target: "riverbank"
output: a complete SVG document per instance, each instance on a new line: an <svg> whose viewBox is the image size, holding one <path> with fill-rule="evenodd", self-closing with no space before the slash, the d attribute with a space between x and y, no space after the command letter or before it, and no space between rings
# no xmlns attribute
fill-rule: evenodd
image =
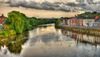
<svg viewBox="0 0 100 57"><path fill-rule="evenodd" d="M66 30L71 31L78 33L90 35L96 36L100 36L100 29L92 28L80 27L75 27L67 26L59 25L59 28L62 28Z"/></svg>
<svg viewBox="0 0 100 57"><path fill-rule="evenodd" d="M28 38L29 37L25 35L29 35L28 34L29 31L34 29L41 25L45 26L47 24L51 24L56 22L56 19L45 19L33 17L28 17L24 14L20 12L16 11L13 11L8 13L8 17L4 18L0 18L5 21L2 21L2 23L0 31L0 47L5 46L3 45L7 46L10 51L10 52L19 53L20 53L22 48L21 45L25 43ZM15 49L18 48L18 50Z"/></svg>

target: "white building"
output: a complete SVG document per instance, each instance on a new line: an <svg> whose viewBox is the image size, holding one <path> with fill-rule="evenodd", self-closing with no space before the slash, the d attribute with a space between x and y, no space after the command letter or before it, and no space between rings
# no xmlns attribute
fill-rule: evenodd
<svg viewBox="0 0 100 57"><path fill-rule="evenodd" d="M88 26L91 27L94 25L92 24L96 21L93 19L83 19L83 26L88 27Z"/></svg>

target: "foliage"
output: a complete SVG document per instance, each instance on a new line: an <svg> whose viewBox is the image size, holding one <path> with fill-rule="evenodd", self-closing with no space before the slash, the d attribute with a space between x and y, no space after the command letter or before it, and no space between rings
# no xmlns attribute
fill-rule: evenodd
<svg viewBox="0 0 100 57"><path fill-rule="evenodd" d="M27 40L23 34L19 35L18 35L11 40L5 45L7 45L10 52L16 53L20 53L22 48L22 44L24 44L26 40Z"/></svg>
<svg viewBox="0 0 100 57"><path fill-rule="evenodd" d="M5 24L3 24L3 28L4 29L0 30L0 46L5 45L6 45L11 52L18 53L20 52L22 47L21 46L26 40L26 38L25 40L23 35L19 35L22 34L27 31L36 27L39 25L47 24L56 23L57 20L55 19L46 19L42 18L30 17L25 16L24 14L17 11L11 11L13 12L9 12L8 15L7 19L5 20Z"/></svg>
<svg viewBox="0 0 100 57"><path fill-rule="evenodd" d="M57 19L55 22L55 27L58 28L61 21L62 20Z"/></svg>
<svg viewBox="0 0 100 57"><path fill-rule="evenodd" d="M49 24L53 23L58 24L58 20L56 19L46 19L42 18L30 17L25 16L24 14L17 11L13 11L8 13L8 17L5 19L5 23L3 24L3 28L4 29L0 30L0 37L2 35L6 37L10 37L8 36L13 34L14 36L15 34L19 34L32 29L38 26L38 25ZM11 34L11 33L12 33L12 34Z"/></svg>
<svg viewBox="0 0 100 57"><path fill-rule="evenodd" d="M12 30L13 28L16 32L17 33L23 33L25 26L25 22L26 16L25 15L21 13L16 11L11 11L13 12L8 13L8 20L10 23L12 27Z"/></svg>
<svg viewBox="0 0 100 57"><path fill-rule="evenodd" d="M85 12L85 13L77 15L77 18L83 18L92 19L96 17L94 16L100 16L100 13L92 12L93 13L89 12Z"/></svg>
<svg viewBox="0 0 100 57"><path fill-rule="evenodd" d="M17 34L18 33L23 33L23 32L31 29L39 25L46 24L54 23L56 20L48 19L41 19L33 17L29 17L31 18L25 16L24 14L17 11L13 11L9 13L8 12L8 17L6 21L6 24L10 24L11 29L15 30Z"/></svg>
<svg viewBox="0 0 100 57"><path fill-rule="evenodd" d="M21 35L11 36L8 38L0 38L0 46L6 45L7 46L9 51L15 53L20 53L22 48L22 44L24 44L27 39L28 38L24 38L27 37L23 34L19 34Z"/></svg>
<svg viewBox="0 0 100 57"><path fill-rule="evenodd" d="M3 35L3 37L9 37L15 35L16 35L16 34L15 30L3 30L2 32L1 30L1 35Z"/></svg>

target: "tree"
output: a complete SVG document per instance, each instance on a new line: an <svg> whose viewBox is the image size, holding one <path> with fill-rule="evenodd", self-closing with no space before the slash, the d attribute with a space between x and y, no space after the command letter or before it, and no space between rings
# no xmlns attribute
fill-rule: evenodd
<svg viewBox="0 0 100 57"><path fill-rule="evenodd" d="M11 25L11 28L15 30L17 34L18 33L22 33L24 30L25 26L25 22L26 16L23 14L17 11L13 11L9 13L8 14L8 19Z"/></svg>

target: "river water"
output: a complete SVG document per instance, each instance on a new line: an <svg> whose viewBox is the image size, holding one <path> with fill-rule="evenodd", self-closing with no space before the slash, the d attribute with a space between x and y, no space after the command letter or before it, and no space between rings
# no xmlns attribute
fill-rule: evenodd
<svg viewBox="0 0 100 57"><path fill-rule="evenodd" d="M17 53L10 52L9 48L6 54L3 54L1 51L0 56L1 57L100 57L100 44L99 46L100 41L100 37L93 36L80 34L73 32L68 31L63 29L56 29L53 25L51 26L43 27L39 27L33 30L29 31L27 38L28 36L28 40L23 44L20 46L22 47L21 52L16 54ZM17 50L16 46L15 49Z"/></svg>

